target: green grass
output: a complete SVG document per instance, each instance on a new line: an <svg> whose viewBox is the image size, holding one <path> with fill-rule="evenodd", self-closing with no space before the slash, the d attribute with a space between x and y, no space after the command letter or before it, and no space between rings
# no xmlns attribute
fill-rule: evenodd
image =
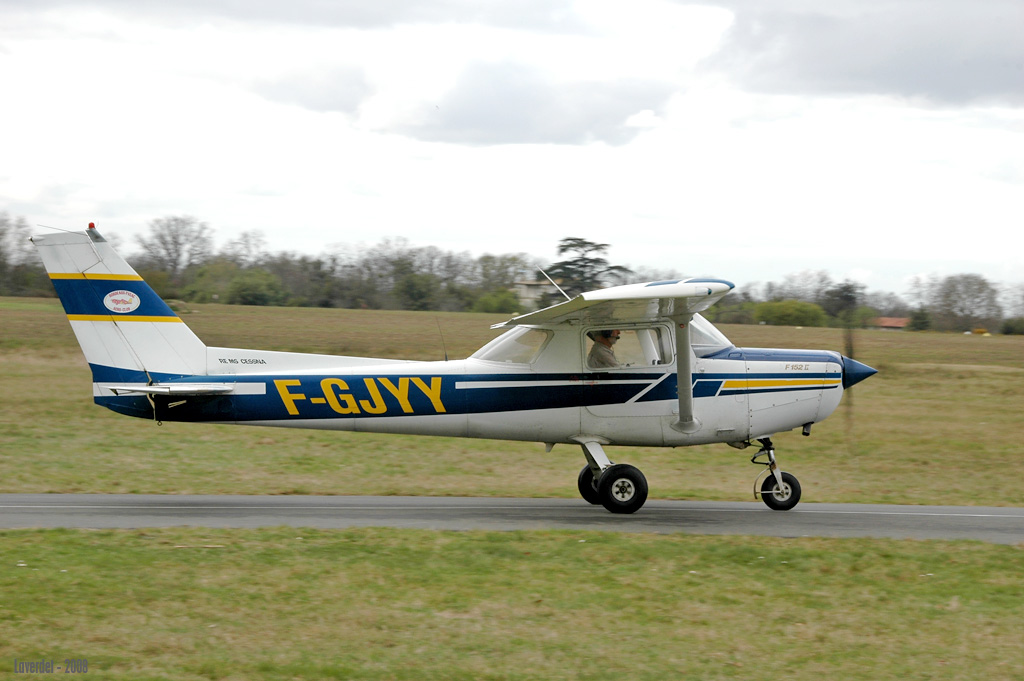
<svg viewBox="0 0 1024 681"><path fill-rule="evenodd" d="M1024 673L1020 634L1024 595L1020 548L953 542L694 537L571 532L457 533L372 529L333 531L274 529L248 531L167 529L140 531L21 531L0 533L0 590L5 596L0 615L0 659L86 658L92 678L127 679L555 679L745 679L753 677L799 679L1019 679Z"/></svg>
<svg viewBox="0 0 1024 681"><path fill-rule="evenodd" d="M89 678L106 679L721 679L1024 679L1022 548L957 542L673 536L570 532L459 533L374 529L329 531L281 528L258 530L170 529L135 531L16 530L0 531L0 676L19 660L86 658ZM189 424L157 424L116 415L91 403L91 377L57 301L0 299L0 492L423 494L576 497L575 474L584 461L576 447L559 446L549 455L537 444ZM804 438L793 432L776 437L781 462L800 477L806 501L1021 505L1024 338L858 332L857 357L882 371L852 391L854 400ZM197 306L181 315L209 345L428 359L441 357L440 323L450 357L464 357L495 334L487 326L502 316ZM611 456L644 469L654 498L750 499L755 469L745 453L721 445L680 449L616 449ZM738 345L843 349L838 330L729 326L723 329Z"/></svg>

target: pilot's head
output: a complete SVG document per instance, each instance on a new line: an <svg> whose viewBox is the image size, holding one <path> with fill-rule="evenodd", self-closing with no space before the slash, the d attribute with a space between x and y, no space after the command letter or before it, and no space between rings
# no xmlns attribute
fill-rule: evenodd
<svg viewBox="0 0 1024 681"><path fill-rule="evenodd" d="M602 330L598 331L592 336L595 341L602 341L608 345L612 345L617 342L620 336L620 330L616 329L614 330Z"/></svg>

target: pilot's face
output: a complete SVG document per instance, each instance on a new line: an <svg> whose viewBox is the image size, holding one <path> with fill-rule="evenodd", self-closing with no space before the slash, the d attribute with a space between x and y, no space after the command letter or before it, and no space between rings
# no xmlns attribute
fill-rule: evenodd
<svg viewBox="0 0 1024 681"><path fill-rule="evenodd" d="M613 345L619 340L621 333L619 330L613 330L610 337L608 339L610 345Z"/></svg>

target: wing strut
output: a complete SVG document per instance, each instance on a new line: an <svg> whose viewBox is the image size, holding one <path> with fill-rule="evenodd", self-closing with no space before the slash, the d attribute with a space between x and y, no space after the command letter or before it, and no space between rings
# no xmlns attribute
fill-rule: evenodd
<svg viewBox="0 0 1024 681"><path fill-rule="evenodd" d="M542 269L538 268L538 269L553 286L565 297L568 302L572 298L562 290L554 280Z"/></svg>
<svg viewBox="0 0 1024 681"><path fill-rule="evenodd" d="M700 423L693 414L692 365L691 359L692 355L690 335L690 323L692 319L692 314L680 317L675 317L676 329L677 388L679 408L679 417L677 422L670 425L673 429L683 433L693 433L700 429Z"/></svg>

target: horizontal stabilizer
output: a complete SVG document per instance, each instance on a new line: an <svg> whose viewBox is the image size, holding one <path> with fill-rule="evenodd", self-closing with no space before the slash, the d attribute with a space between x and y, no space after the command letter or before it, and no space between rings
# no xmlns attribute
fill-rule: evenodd
<svg viewBox="0 0 1024 681"><path fill-rule="evenodd" d="M222 383L204 384L192 383L190 384L121 385L104 385L103 387L118 395L145 394L183 396L195 396L225 394L233 392L235 385Z"/></svg>

